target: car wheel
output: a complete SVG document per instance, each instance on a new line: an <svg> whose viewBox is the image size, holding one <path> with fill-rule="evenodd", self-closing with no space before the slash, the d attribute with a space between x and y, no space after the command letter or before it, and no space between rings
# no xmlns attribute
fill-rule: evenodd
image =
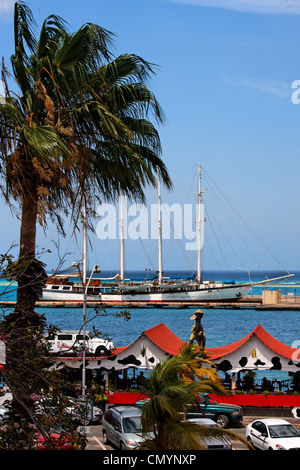
<svg viewBox="0 0 300 470"><path fill-rule="evenodd" d="M105 431L103 431L103 442L106 446L109 442L109 441L107 437L107 435Z"/></svg>
<svg viewBox="0 0 300 470"><path fill-rule="evenodd" d="M126 450L125 444L121 441L120 444L120 450L122 451Z"/></svg>
<svg viewBox="0 0 300 470"><path fill-rule="evenodd" d="M252 445L253 448L256 449L254 445L253 444L252 440L249 435L247 438L248 443L251 445Z"/></svg>
<svg viewBox="0 0 300 470"><path fill-rule="evenodd" d="M100 346L96 348L95 355L98 356L107 356L109 353L106 347L104 346Z"/></svg>
<svg viewBox="0 0 300 470"><path fill-rule="evenodd" d="M229 423L229 419L227 415L221 414L217 417L216 421L217 425L221 428L225 428L227 427Z"/></svg>

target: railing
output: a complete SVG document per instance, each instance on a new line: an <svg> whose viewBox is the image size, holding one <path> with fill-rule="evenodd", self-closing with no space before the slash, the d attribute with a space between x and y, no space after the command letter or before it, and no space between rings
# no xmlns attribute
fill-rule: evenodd
<svg viewBox="0 0 300 470"><path fill-rule="evenodd" d="M264 381L264 379L257 379L254 384L255 390L258 390L262 392L266 390L269 391L290 391L292 392L294 388L293 386L293 382L291 379L281 380L274 379L272 380L268 380Z"/></svg>
<svg viewBox="0 0 300 470"><path fill-rule="evenodd" d="M296 391L300 392L300 387L295 385L293 379L287 379L283 380L275 379L268 380L264 379L256 379L253 384L246 384L242 382L238 382L236 385L236 389L244 392L245 393L249 392L262 393L265 391L276 392L281 391L279 392L292 393ZM227 382L222 384L226 390L231 390L231 383Z"/></svg>

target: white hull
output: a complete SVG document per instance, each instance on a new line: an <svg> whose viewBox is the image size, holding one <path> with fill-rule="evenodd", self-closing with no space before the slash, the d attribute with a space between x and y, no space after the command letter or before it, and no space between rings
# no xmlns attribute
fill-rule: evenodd
<svg viewBox="0 0 300 470"><path fill-rule="evenodd" d="M218 301L237 300L245 296L252 286L248 285L246 286L232 286L209 288L201 288L193 290L183 290L176 292L170 291L135 293L113 293L107 294L105 293L100 296L103 303L107 303L114 302L118 303L127 302L143 302L151 304L159 303L178 302Z"/></svg>
<svg viewBox="0 0 300 470"><path fill-rule="evenodd" d="M139 302L150 304L170 302L186 302L209 301L217 301L238 300L245 296L251 288L251 283L246 285L234 286L230 285L213 287L206 287L181 289L177 291L171 290L160 290L160 289L143 292L105 292L97 294L87 294L87 301L101 302L107 304L112 303L116 303L120 304L130 302L130 303ZM59 290L53 290L46 287L43 291L43 301L78 302L83 302L83 293L79 292Z"/></svg>
<svg viewBox="0 0 300 470"><path fill-rule="evenodd" d="M59 291L61 290L52 291L49 289L45 288L44 290L43 288L43 295L41 300L45 301L49 301L72 302L83 302L83 297L84 297L83 293L68 291L70 292ZM96 295L88 295L87 297L87 301L91 301L100 302L101 300L100 301L101 296L98 294Z"/></svg>

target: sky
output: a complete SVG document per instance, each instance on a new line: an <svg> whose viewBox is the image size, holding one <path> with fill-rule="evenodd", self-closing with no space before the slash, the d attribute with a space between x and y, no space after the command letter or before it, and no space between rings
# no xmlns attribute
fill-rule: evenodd
<svg viewBox="0 0 300 470"><path fill-rule="evenodd" d="M285 269L291 272L300 269L299 237L300 233L299 189L300 171L300 95L297 91L300 87L300 0L97 0L50 1L32 0L28 2L39 28L44 18L51 14L59 15L68 21L70 31L74 31L87 22L96 23L116 34L114 54L134 53L157 65L157 73L149 83L166 115L166 122L159 130L163 150L162 155L174 184L172 193L162 187L162 201L168 204L195 204L197 185L196 173L198 161L201 166L204 210L202 264L204 270L225 269L250 271L254 269L269 270ZM66 220L67 236L64 240L50 223L46 231L38 229L38 250L49 249L53 252L40 256L50 271L57 266L58 258L65 255L65 267L80 259L81 253L80 233L75 240ZM127 240L125 245L125 267L129 270L157 269L157 240ZM90 234L89 265L98 264L102 270L119 270L119 242ZM179 248L178 240L163 240L163 269L195 269L196 251L186 250L186 239ZM13 49L13 1L0 0L0 32L1 54L8 66ZM1 251L5 251L12 242L18 243L20 222L1 200L0 207L2 223L0 229ZM156 190L147 187L148 204L156 203ZM92 222L96 232L98 227L99 219Z"/></svg>

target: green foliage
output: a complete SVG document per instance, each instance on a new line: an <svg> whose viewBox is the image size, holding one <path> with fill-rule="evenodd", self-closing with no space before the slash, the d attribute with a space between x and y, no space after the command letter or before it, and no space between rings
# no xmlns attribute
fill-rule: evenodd
<svg viewBox="0 0 300 470"><path fill-rule="evenodd" d="M252 370L247 370L247 371L244 375L244 386L246 390L249 390L254 389L254 381L256 376L256 372Z"/></svg>
<svg viewBox="0 0 300 470"><path fill-rule="evenodd" d="M214 435L223 438L230 436L233 440L242 440L238 435L219 428L209 428L184 420L186 406L193 403L198 394L213 391L221 394L226 392L216 374L208 373L207 366L211 364L203 358L201 354L197 357L197 348L186 345L178 356L168 357L164 362L159 364L149 372L148 377L144 377L142 392L146 394L149 398L142 407L142 420L144 433L152 429L154 439L146 438L139 448L143 450L200 450L204 448L203 442L205 438Z"/></svg>
<svg viewBox="0 0 300 470"><path fill-rule="evenodd" d="M95 190L102 199L114 199L121 191L129 197L143 198L145 184L156 184L156 174L159 169L162 181L168 188L172 186L167 170L160 156L161 148L158 132L151 120L160 124L164 122L164 115L154 95L145 83L155 72L155 66L133 54L123 54L113 59L110 50L114 34L90 22L73 33L68 31L66 22L54 14L45 19L38 38L34 35L35 23L31 11L23 2L17 2L15 9L15 52L11 58L15 81L21 89L17 95L10 90L8 82L11 76L5 66L2 72L6 90L6 99L0 103L0 154L2 162L0 174L3 178L3 192L7 200L13 199L22 204L23 194L29 195L36 204L40 222L44 222L47 214L57 219L60 230L63 222L58 214L71 208L76 225L84 196L89 210L89 203L94 204Z"/></svg>

